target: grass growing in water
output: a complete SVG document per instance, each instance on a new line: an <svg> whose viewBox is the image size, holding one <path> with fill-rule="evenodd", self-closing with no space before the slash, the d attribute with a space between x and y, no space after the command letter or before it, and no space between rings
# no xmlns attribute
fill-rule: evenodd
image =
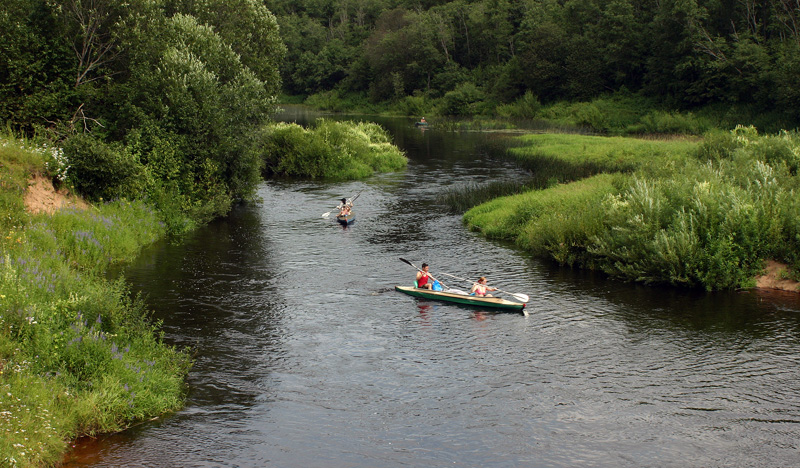
<svg viewBox="0 0 800 468"><path fill-rule="evenodd" d="M673 139L649 140L621 137L604 137L573 134L532 134L504 140L502 146L495 141L491 150L493 154L503 154L514 159L520 166L530 172L530 177L523 182L493 182L488 184L464 186L453 189L442 196L441 201L458 212L463 212L479 204L500 196L506 196L531 190L548 188L557 184L581 180L602 173L629 172L648 165L657 165L683 158L697 146L697 142L684 139Z"/></svg>
<svg viewBox="0 0 800 468"><path fill-rule="evenodd" d="M522 166L534 171L547 170L548 166L557 166L551 172L558 173L568 172L574 180L601 172L616 172L629 171L650 163L659 163L684 157L690 151L697 146L698 142L684 139L652 140L623 137L608 137L567 134L536 134L521 136L518 140L520 145L509 149L510 154L515 157Z"/></svg>
<svg viewBox="0 0 800 468"><path fill-rule="evenodd" d="M188 355L163 344L156 324L149 322L142 300L132 299L123 281L110 282L102 276L110 264L132 260L142 247L165 235L165 228L157 213L142 203L118 201L89 210L63 210L54 215L28 215L21 200L30 173L44 170L45 157L27 142L0 136L0 198L0 230L0 406L0 463L4 466L38 466L55 464L75 436L119 431L136 422L180 408L184 402L184 379L190 364Z"/></svg>

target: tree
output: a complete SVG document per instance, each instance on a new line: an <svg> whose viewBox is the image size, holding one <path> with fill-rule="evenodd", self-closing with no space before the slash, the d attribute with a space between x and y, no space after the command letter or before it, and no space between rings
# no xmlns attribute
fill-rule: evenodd
<svg viewBox="0 0 800 468"><path fill-rule="evenodd" d="M74 57L62 36L52 33L60 29L57 16L44 0L6 0L0 4L0 29L3 33L0 43L0 119L14 128L30 133L37 127L48 126L68 118L70 114L69 108L77 101L75 90L71 85Z"/></svg>

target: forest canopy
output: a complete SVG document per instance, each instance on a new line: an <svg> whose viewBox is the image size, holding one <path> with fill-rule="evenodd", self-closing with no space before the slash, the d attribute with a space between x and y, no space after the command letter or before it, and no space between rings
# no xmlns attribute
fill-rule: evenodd
<svg viewBox="0 0 800 468"><path fill-rule="evenodd" d="M794 128L800 120L800 87L796 86L800 70L800 4L795 0L471 0L442 1L374 0L366 1L272 0L267 3L280 22L289 53L281 68L286 92L295 96L329 92L364 94L373 102L398 102L415 96L448 101L439 109L448 114L490 113L499 104L514 102L529 93L545 104L561 101L589 100L608 93L635 93L667 108L683 111L712 106L741 113L771 113Z"/></svg>

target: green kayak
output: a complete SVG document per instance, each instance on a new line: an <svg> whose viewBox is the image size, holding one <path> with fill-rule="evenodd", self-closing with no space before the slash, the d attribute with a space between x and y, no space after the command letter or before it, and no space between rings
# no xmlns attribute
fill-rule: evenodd
<svg viewBox="0 0 800 468"><path fill-rule="evenodd" d="M485 307L507 310L512 310L524 313L525 303L515 302L510 301L497 297L482 297L422 289L413 287L395 286L395 290L399 291L412 296L474 306Z"/></svg>

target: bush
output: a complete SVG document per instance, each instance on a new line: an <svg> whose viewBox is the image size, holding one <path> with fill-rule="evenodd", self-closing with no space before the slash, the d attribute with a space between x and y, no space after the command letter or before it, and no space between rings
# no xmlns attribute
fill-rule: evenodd
<svg viewBox="0 0 800 468"><path fill-rule="evenodd" d="M409 116L423 116L431 114L433 107L433 103L426 97L420 94L416 94L413 96L407 96L400 100L395 104L393 106L393 110L400 115Z"/></svg>
<svg viewBox="0 0 800 468"><path fill-rule="evenodd" d="M70 137L64 144L64 154L70 162L71 166L67 175L75 187L83 196L90 200L126 198L134 198L142 193L144 186L144 168L141 163L121 146L108 144L88 134L83 133Z"/></svg>
<svg viewBox="0 0 800 468"><path fill-rule="evenodd" d="M482 109L486 107L485 101L486 97L485 93L472 83L468 82L457 85L455 89L446 93L441 101L440 113L446 115L467 116L483 114Z"/></svg>
<svg viewBox="0 0 800 468"><path fill-rule="evenodd" d="M391 143L389 134L377 124L371 123L339 122L319 118L311 129L306 129L296 124L278 123L265 128L259 138L259 146L264 162L264 176L274 175L340 179L355 179L367 177L377 172L389 172L404 168L408 161L399 149Z"/></svg>
<svg viewBox="0 0 800 468"><path fill-rule="evenodd" d="M542 107L538 97L529 90L512 104L507 104L498 106L496 111L499 116L506 117L528 119L532 119L537 117Z"/></svg>
<svg viewBox="0 0 800 468"><path fill-rule="evenodd" d="M773 136L759 136L753 127L740 127L727 134L714 133L694 151L691 142L658 142L619 138L543 136L527 137L532 148L513 148L521 157L537 159L555 155L568 161L607 159L607 155L632 153L623 159L631 162L652 159L650 164L639 164L632 175L599 175L573 183L498 199L471 209L464 218L470 227L480 230L487 236L513 239L528 250L564 263L599 269L613 276L646 283L662 283L713 290L751 287L767 258L786 262L796 271L800 266L800 202L797 196L800 184L797 174L797 161L800 145L796 134L784 132ZM680 156L693 151L699 158Z"/></svg>

